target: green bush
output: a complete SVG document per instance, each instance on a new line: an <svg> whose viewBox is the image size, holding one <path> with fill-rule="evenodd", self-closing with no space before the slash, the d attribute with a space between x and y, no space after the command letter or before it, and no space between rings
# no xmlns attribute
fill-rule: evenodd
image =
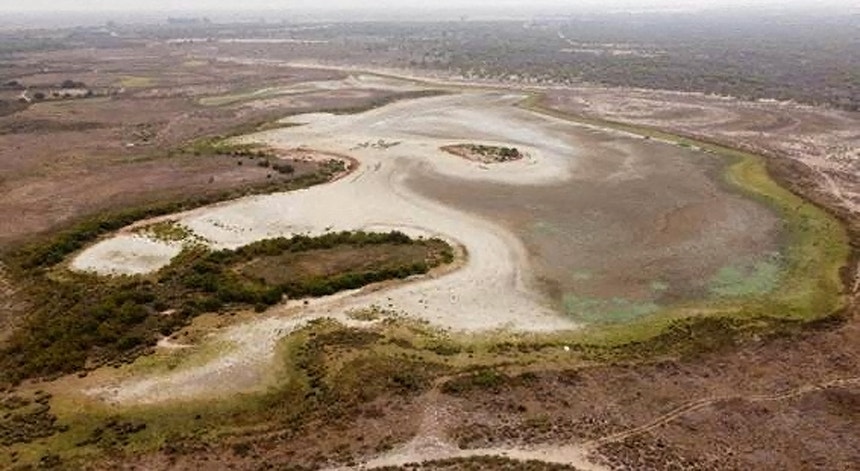
<svg viewBox="0 0 860 471"><path fill-rule="evenodd" d="M30 297L34 303L35 311L21 330L15 332L7 345L0 352L0 383L15 383L24 379L78 371L89 364L97 365L131 360L155 344L160 336L171 334L199 314L233 308L252 308L259 312L281 301L284 295L293 298L330 295L343 290L356 289L371 283L423 273L442 262L442 258L400 266L382 266L377 269L306 278L280 285L270 285L264 280L243 275L235 267L261 257L328 249L346 245L356 247L385 244L429 244L424 240L413 240L401 232L369 233L359 231L330 233L315 237L302 236L262 240L234 250L211 251L198 247L185 248L169 265L158 272L156 280L134 277L103 278L92 275L68 273L62 277L46 277L40 264L30 270ZM90 235L120 223L98 220L70 237L63 235L62 240L84 241ZM65 248L54 251L34 251L29 254L62 253ZM44 259L24 257L25 262Z"/></svg>

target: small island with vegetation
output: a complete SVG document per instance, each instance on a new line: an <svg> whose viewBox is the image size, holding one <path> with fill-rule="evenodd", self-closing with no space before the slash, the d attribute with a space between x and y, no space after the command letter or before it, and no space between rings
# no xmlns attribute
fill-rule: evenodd
<svg viewBox="0 0 860 471"><path fill-rule="evenodd" d="M526 155L515 147L493 146L474 144L458 144L454 145L442 146L442 150L451 154L473 161L487 164L496 163L501 163L520 160Z"/></svg>

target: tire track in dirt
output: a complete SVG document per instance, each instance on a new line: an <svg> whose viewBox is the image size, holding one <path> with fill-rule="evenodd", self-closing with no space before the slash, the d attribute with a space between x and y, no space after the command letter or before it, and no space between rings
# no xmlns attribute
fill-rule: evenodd
<svg viewBox="0 0 860 471"><path fill-rule="evenodd" d="M779 401L799 397L809 393L839 387L855 385L860 385L860 377L836 379L823 383L808 384L785 392L766 395L732 395L704 398L686 403L644 425L599 438L590 442L596 445L621 441L629 437L649 432L669 423L689 413L723 402L733 400L741 400L751 402L768 402Z"/></svg>
<svg viewBox="0 0 860 471"><path fill-rule="evenodd" d="M445 426L453 423L451 418L456 416L456 411L451 408L437 409L441 393L439 387L443 381L437 381L437 385L426 397L427 404L419 433L413 440L390 452L350 468L334 468L335 470L356 469L369 469L453 458L463 458L487 456L502 457L523 461L536 460L551 463L571 465L585 471L603 471L610 468L590 461L590 457L597 453L600 445L622 441L630 437L653 431L678 419L687 414L725 401L738 400L753 402L769 402L786 400L827 389L860 385L860 376L836 379L821 383L807 384L781 393L753 395L730 395L701 398L683 404L645 424L588 441L563 445L517 446L468 449L460 449L446 437Z"/></svg>

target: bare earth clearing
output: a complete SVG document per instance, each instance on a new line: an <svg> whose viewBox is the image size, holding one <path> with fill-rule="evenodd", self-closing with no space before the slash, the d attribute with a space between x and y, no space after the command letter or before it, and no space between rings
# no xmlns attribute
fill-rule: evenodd
<svg viewBox="0 0 860 471"><path fill-rule="evenodd" d="M860 127L857 114L778 102L744 102L734 99L681 93L629 90L619 94L617 90L588 88L584 89L560 90L550 92L547 104L552 107L578 114L657 127L679 133L740 145L758 152L778 155L796 160L817 171L823 180L824 189L834 194L845 208L856 214L860 213L860 194L858 190L860 170Z"/></svg>

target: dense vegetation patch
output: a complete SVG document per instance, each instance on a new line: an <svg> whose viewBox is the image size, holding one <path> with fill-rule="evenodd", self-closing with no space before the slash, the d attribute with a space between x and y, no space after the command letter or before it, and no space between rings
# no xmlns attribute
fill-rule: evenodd
<svg viewBox="0 0 860 471"><path fill-rule="evenodd" d="M199 246L190 246L153 277L133 276L108 278L87 274L33 270L28 288L35 309L21 329L15 332L0 353L0 383L16 383L21 379L74 372L86 368L129 360L139 355L155 344L160 336L170 335L199 314L235 308L254 308L260 311L284 299L327 295L381 281L425 273L433 267L452 261L454 256L449 245L438 239L412 239L399 232L380 233L342 232L313 237L301 236L263 240L235 250L212 251ZM324 260L337 259L337 264L322 267L309 262L318 257Z"/></svg>
<svg viewBox="0 0 860 471"><path fill-rule="evenodd" d="M245 163L243 158L249 159L259 167L270 168L284 175L292 175L295 171L293 165L280 157L275 149L261 144L253 143L236 143L220 136L197 139L181 150L197 156L203 155L210 156L222 155L238 158L237 164L241 166ZM259 131L290 126L285 124L276 123L262 123L254 130Z"/></svg>
<svg viewBox="0 0 860 471"><path fill-rule="evenodd" d="M37 439L51 436L57 432L64 431L66 427L56 424L57 417L51 413L50 400L52 395L38 390L32 397L25 397L21 395L9 394L0 399L0 446L8 446L19 443L29 443Z"/></svg>
<svg viewBox="0 0 860 471"><path fill-rule="evenodd" d="M471 144L461 144L442 147L442 150L467 159L484 163L500 163L518 160L523 158L524 154L514 147L494 146Z"/></svg>
<svg viewBox="0 0 860 471"><path fill-rule="evenodd" d="M274 151L270 148L264 145L255 143L240 143L232 142L227 138L220 136L215 136L196 139L180 150L184 152L196 155L227 155L235 157L244 157L253 158L257 157L264 158L274 157Z"/></svg>
<svg viewBox="0 0 860 471"><path fill-rule="evenodd" d="M855 112L860 106L857 90L858 80L852 54L856 48L856 26L850 14L827 20L817 15L797 15L789 22L785 17L731 14L716 15L711 11L685 16L683 22L669 12L635 16L614 14L573 16L542 21L540 27L523 28L515 22L471 21L460 24L446 22L341 24L316 33L315 38L335 42L347 37L356 42L356 49L368 48L367 62L383 60L405 68L442 71L469 79L548 85L600 84L608 86L697 92L748 99L769 98L832 106Z"/></svg>
<svg viewBox="0 0 860 471"><path fill-rule="evenodd" d="M110 469L127 454L132 455L155 450L168 457L204 454L210 459L217 459L225 453L252 458L262 454L274 443L292 448L288 463L303 463L313 469L336 463L346 463L371 453L381 452L408 439L413 430L409 425L393 430L369 430L361 427L361 423L375 423L389 413L392 405L406 405L433 387L435 379L452 371L443 356L437 356L423 348L446 335L418 323L395 320L394 313L386 312L384 320L369 328L351 328L330 320L316 320L287 337L278 350L279 361L283 366L279 386L263 393L200 403L166 404L143 408L80 408L79 403L58 398L53 399L63 432L38 441L4 448L17 456L14 460L0 451L0 468L15 463L22 465L38 462L45 457L67 469L89 468ZM296 444L309 437L317 443L311 450ZM109 464L98 466L98 458L106 458Z"/></svg>

